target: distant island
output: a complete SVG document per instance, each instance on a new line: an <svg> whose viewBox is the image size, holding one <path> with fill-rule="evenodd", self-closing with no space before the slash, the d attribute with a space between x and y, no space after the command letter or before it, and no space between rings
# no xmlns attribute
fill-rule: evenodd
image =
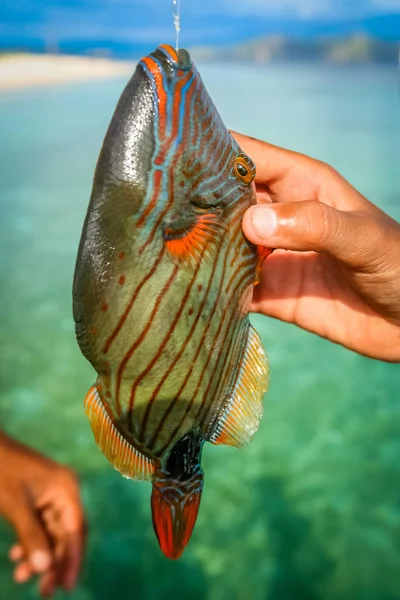
<svg viewBox="0 0 400 600"><path fill-rule="evenodd" d="M305 61L335 63L392 63L398 61L399 53L399 44L395 42L382 40L360 34L345 38L333 38L298 39L279 36L272 36L253 40L233 46L219 47L211 47L207 46L192 48L191 54L196 62L243 62L263 65L273 62L284 62Z"/></svg>

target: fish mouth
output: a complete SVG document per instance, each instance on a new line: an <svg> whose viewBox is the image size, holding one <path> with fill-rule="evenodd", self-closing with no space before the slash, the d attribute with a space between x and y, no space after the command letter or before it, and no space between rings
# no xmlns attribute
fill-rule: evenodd
<svg viewBox="0 0 400 600"><path fill-rule="evenodd" d="M177 71L189 71L192 66L191 58L187 50L183 49L175 50L172 46L165 44L161 45L148 56L140 61L145 67L149 60L155 62L161 71L165 71L172 75Z"/></svg>

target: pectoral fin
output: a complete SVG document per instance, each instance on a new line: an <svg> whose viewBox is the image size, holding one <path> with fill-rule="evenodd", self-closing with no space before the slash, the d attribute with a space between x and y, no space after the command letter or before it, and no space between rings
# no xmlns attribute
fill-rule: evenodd
<svg viewBox="0 0 400 600"><path fill-rule="evenodd" d="M223 230L223 225L219 221L216 215L210 212L202 215L172 215L163 223L163 235L168 252L176 259L182 262L195 261L202 255L207 256L206 248L212 245L218 244Z"/></svg>
<svg viewBox="0 0 400 600"><path fill-rule="evenodd" d="M263 396L268 387L269 367L267 357L263 348L258 334L250 324L248 338L242 362L238 370L234 387L225 404L222 412L212 426L208 438L213 444L223 444L241 448L250 442L259 425L263 412Z"/></svg>
<svg viewBox="0 0 400 600"><path fill-rule="evenodd" d="M100 449L113 466L117 470L125 477L138 480L150 480L154 472L154 465L151 460L139 452L123 437L114 424L109 414L103 404L98 391L95 386L89 390L84 402L85 412L89 419L94 435L96 441Z"/></svg>

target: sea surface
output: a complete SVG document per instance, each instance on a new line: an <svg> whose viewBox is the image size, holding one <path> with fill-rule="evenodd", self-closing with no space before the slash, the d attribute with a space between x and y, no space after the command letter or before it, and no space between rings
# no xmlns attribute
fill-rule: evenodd
<svg viewBox="0 0 400 600"><path fill-rule="evenodd" d="M71 285L78 243L91 188L92 175L105 130L125 81L118 80L4 94L0 98L0 422L6 431L58 460L72 465L79 473L89 524L88 551L80 584L70 598L76 600L136 599L251 600L396 600L400 599L400 366L369 360L287 324L258 316L253 317L271 361L271 386L265 400L265 416L252 444L244 451L207 445L204 455L205 485L198 521L191 541L181 560L171 563L161 555L152 529L149 499L151 485L124 480L98 451L82 407L83 397L96 377L75 343L71 306ZM362 192L391 215L400 220L400 103L396 67L337 67L297 65L265 68L225 66L204 67L200 71L227 126L330 162ZM6 553L14 538L9 526L0 524L0 600L29 600L36 598L35 585L13 585Z"/></svg>

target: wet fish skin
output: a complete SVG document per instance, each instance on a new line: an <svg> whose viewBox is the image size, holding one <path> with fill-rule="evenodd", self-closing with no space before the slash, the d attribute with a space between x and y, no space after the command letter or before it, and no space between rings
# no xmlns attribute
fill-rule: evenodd
<svg viewBox="0 0 400 600"><path fill-rule="evenodd" d="M128 477L153 480L152 506L154 527L164 554L177 559L189 539L196 519L203 482L201 454L205 440L240 446L249 441L257 428L262 411L262 396L267 384L268 366L256 333L249 327L248 314L259 258L257 249L244 239L240 224L244 212L255 200L254 180L255 168L250 158L244 155L225 127L187 51L162 46L141 61L121 97L105 138L95 173L93 189L79 249L73 289L76 335L82 352L98 373L96 385L89 391L85 404L98 445L115 467Z"/></svg>

